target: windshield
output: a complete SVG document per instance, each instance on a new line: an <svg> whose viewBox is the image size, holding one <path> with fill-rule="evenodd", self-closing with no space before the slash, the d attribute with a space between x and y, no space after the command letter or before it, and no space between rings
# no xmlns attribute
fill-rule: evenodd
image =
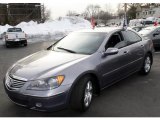
<svg viewBox="0 0 160 120"><path fill-rule="evenodd" d="M73 53L82 54L92 54L97 51L100 46L104 40L106 36L106 33L90 33L85 32L83 33L72 33L66 37L61 40L56 44L52 47L52 50L57 51L61 51Z"/></svg>
<svg viewBox="0 0 160 120"><path fill-rule="evenodd" d="M6 31L9 32L22 32L22 29L20 28L10 28Z"/></svg>
<svg viewBox="0 0 160 120"><path fill-rule="evenodd" d="M140 31L139 32L140 34L145 35L150 33L156 29L153 28L145 28Z"/></svg>

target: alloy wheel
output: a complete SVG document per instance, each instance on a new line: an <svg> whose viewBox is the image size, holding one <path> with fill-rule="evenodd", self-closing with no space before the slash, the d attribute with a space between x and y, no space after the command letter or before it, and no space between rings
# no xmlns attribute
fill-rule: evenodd
<svg viewBox="0 0 160 120"><path fill-rule="evenodd" d="M148 73L150 71L151 67L151 60L149 56L148 57L147 56L145 60L145 64L144 68L146 73Z"/></svg>
<svg viewBox="0 0 160 120"><path fill-rule="evenodd" d="M88 107L90 104L92 99L93 93L93 89L92 82L90 81L88 81L86 85L84 96L84 103L85 107Z"/></svg>

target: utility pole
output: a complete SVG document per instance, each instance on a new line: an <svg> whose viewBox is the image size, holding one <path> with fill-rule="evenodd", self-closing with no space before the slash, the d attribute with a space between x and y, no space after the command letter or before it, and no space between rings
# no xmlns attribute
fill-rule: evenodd
<svg viewBox="0 0 160 120"><path fill-rule="evenodd" d="M123 24L127 25L127 3L124 4L124 9L125 13L124 18L125 23Z"/></svg>

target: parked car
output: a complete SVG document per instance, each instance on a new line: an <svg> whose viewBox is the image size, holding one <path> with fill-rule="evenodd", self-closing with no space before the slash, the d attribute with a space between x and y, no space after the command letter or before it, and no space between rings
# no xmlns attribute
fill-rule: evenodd
<svg viewBox="0 0 160 120"><path fill-rule="evenodd" d="M140 31L139 30L139 34L140 34L145 37L147 37L152 40L155 48L160 47L160 26L150 26L152 27L147 27Z"/></svg>
<svg viewBox="0 0 160 120"><path fill-rule="evenodd" d="M136 72L140 72L145 75L146 75L150 72L153 61L153 52L154 54L153 44L151 40L146 40L133 30L129 29L125 30L117 27L118 28L98 28L94 30L85 30L77 32L73 32L61 40L57 42L50 46L47 50L43 50L33 54L19 61L9 68L6 74L4 81L4 85L6 92L11 100L15 103L22 106L28 107L28 108L42 111L59 110L71 106L74 110L85 111L90 107L94 93L99 95L100 91L116 82L123 79Z"/></svg>
<svg viewBox="0 0 160 120"><path fill-rule="evenodd" d="M17 44L21 44L25 46L27 46L27 35L23 32L21 28L19 28L13 27L15 28L8 28L7 32L5 32L3 36L4 36L5 43L6 47L10 47L12 45Z"/></svg>
<svg viewBox="0 0 160 120"><path fill-rule="evenodd" d="M145 28L145 26L135 26L131 28L136 31L137 32L138 32Z"/></svg>

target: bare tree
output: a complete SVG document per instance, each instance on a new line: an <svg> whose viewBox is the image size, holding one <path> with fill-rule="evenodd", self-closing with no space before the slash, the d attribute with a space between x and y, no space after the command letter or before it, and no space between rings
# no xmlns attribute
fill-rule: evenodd
<svg viewBox="0 0 160 120"><path fill-rule="evenodd" d="M98 13L100 6L99 5L95 5L91 4L87 6L85 12L87 13L88 17L92 18L90 17L94 16L95 17Z"/></svg>
<svg viewBox="0 0 160 120"><path fill-rule="evenodd" d="M124 11L123 6L124 8L123 3L119 3L117 7L118 9L117 10L117 14L119 18L122 18L124 15Z"/></svg>
<svg viewBox="0 0 160 120"><path fill-rule="evenodd" d="M84 18L89 20L89 16L87 11L85 11L81 13L81 16L85 17Z"/></svg>
<svg viewBox="0 0 160 120"><path fill-rule="evenodd" d="M113 10L111 7L113 7L108 3L104 5L104 10L107 12L111 13Z"/></svg>
<svg viewBox="0 0 160 120"><path fill-rule="evenodd" d="M101 22L102 23L106 25L108 21L109 20L113 18L112 14L106 11L101 10L99 13L99 15Z"/></svg>
<svg viewBox="0 0 160 120"><path fill-rule="evenodd" d="M71 11L69 10L66 15L67 16L77 16L79 14L75 12L77 11Z"/></svg>

